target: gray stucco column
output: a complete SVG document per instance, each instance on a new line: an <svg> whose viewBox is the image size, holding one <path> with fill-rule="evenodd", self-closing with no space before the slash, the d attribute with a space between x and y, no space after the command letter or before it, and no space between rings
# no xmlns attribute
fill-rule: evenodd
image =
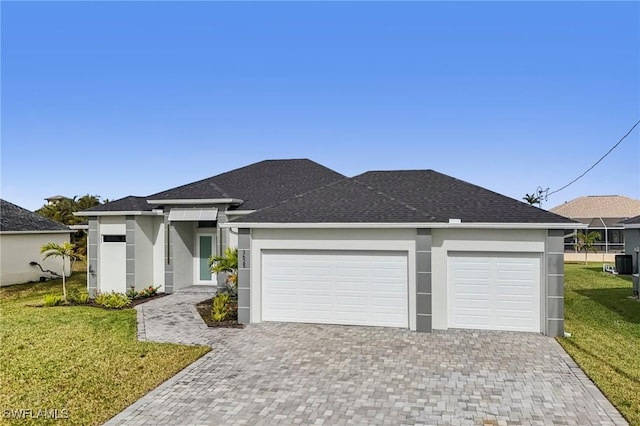
<svg viewBox="0 0 640 426"><path fill-rule="evenodd" d="M419 332L432 332L432 304L431 275L431 259L432 237L430 229L417 229L416 242L416 330Z"/></svg>
<svg viewBox="0 0 640 426"><path fill-rule="evenodd" d="M136 275L135 274L135 233L136 221L135 216L126 216L126 289L135 288Z"/></svg>
<svg viewBox="0 0 640 426"><path fill-rule="evenodd" d="M554 337L564 335L564 230L548 230L546 249L546 256L547 260L546 269L546 335Z"/></svg>
<svg viewBox="0 0 640 426"><path fill-rule="evenodd" d="M250 254L251 236L250 229L239 228L238 231L238 322L244 324L250 324L250 273L251 263Z"/></svg>
<svg viewBox="0 0 640 426"><path fill-rule="evenodd" d="M98 222L97 217L88 217L88 224L87 247L88 266L87 273L87 290L91 298L95 297L96 293L98 289L97 285L98 261L98 246L99 242L98 227Z"/></svg>
<svg viewBox="0 0 640 426"><path fill-rule="evenodd" d="M219 255L223 255L228 246L227 242L229 230L228 228L223 228L217 227L218 250L220 250ZM216 278L217 286L218 290L222 290L226 289L227 274L225 272L217 274ZM229 220L224 212L218 212L217 219L218 223L225 223Z"/></svg>
<svg viewBox="0 0 640 426"><path fill-rule="evenodd" d="M176 237L175 232L169 221L169 213L168 211L164 213L165 250L164 262L165 290L166 293L172 293L173 291L174 280L173 269L173 242Z"/></svg>

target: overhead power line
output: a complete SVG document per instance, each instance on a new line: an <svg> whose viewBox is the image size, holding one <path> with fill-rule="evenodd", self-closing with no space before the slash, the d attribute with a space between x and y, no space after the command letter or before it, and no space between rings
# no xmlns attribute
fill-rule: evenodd
<svg viewBox="0 0 640 426"><path fill-rule="evenodd" d="M568 187L580 179L599 164L603 160L616 148L622 143L629 134L631 134L634 129L640 124L640 120L638 120L622 138L614 145L601 157L591 166L580 175L576 178L567 184L556 190L546 194L545 198L556 193L561 191Z"/></svg>

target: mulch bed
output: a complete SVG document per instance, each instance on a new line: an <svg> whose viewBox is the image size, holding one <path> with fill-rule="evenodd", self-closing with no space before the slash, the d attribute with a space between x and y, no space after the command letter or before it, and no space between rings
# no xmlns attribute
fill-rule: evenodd
<svg viewBox="0 0 640 426"><path fill-rule="evenodd" d="M224 321L214 321L211 317L212 302L213 298L210 298L199 303L195 306L202 319L208 327L217 328L244 328L244 324L239 324L237 321L237 312L235 317Z"/></svg>
<svg viewBox="0 0 640 426"><path fill-rule="evenodd" d="M152 300L164 297L169 295L166 293L159 293L155 295L150 297L135 299L132 302L130 306L131 307L137 306L137 305L145 303Z"/></svg>
<svg viewBox="0 0 640 426"><path fill-rule="evenodd" d="M167 296L169 294L163 293L159 293L149 297L134 299L131 304L122 309L132 308L135 306L157 299ZM98 308L108 310L121 310L117 308L110 308L100 305L96 304L94 300L90 300L87 304L82 304L70 303L58 305L52 307L67 306L85 306ZM46 307L41 303L39 304L26 304L27 307L41 308Z"/></svg>

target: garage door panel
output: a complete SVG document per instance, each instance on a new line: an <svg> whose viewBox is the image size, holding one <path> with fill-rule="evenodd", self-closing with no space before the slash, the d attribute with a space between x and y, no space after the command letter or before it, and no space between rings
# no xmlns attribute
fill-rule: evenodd
<svg viewBox="0 0 640 426"><path fill-rule="evenodd" d="M533 254L484 253L451 253L449 257L448 272L449 326L455 328L470 328L540 332L540 256Z"/></svg>
<svg viewBox="0 0 640 426"><path fill-rule="evenodd" d="M407 264L406 254L389 252L319 251L302 251L270 250L262 253L262 318L266 321L281 321L402 327L408 327Z"/></svg>

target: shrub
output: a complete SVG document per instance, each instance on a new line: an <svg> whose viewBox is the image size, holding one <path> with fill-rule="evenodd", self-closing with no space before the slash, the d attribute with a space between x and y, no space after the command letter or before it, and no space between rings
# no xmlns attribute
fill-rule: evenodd
<svg viewBox="0 0 640 426"><path fill-rule="evenodd" d="M77 289L73 288L74 289L70 289L67 293L67 299L70 303L79 304L84 304L88 303L89 299L89 296L87 292L81 291Z"/></svg>
<svg viewBox="0 0 640 426"><path fill-rule="evenodd" d="M96 295L95 302L97 304L108 308L117 309L121 309L126 307L130 305L131 301L125 294L116 292L111 292L109 293L100 293Z"/></svg>
<svg viewBox="0 0 640 426"><path fill-rule="evenodd" d="M72 303L76 301L76 300L79 296L80 292L77 288L72 288L67 291L67 301Z"/></svg>
<svg viewBox="0 0 640 426"><path fill-rule="evenodd" d="M153 285L150 286L146 288L145 288L138 293L139 298L140 297L151 297L157 295L159 287L153 287Z"/></svg>
<svg viewBox="0 0 640 426"><path fill-rule="evenodd" d="M228 306L230 301L230 297L228 293L223 293L215 296L213 300L212 309L212 319L217 322L223 321L227 318L228 312Z"/></svg>
<svg viewBox="0 0 640 426"><path fill-rule="evenodd" d="M89 294L86 292L81 292L77 295L79 296L72 302L79 304L87 304L89 301Z"/></svg>
<svg viewBox="0 0 640 426"><path fill-rule="evenodd" d="M139 297L138 292L136 291L134 286L132 286L127 290L126 295L130 300L133 300Z"/></svg>
<svg viewBox="0 0 640 426"><path fill-rule="evenodd" d="M46 307L50 307L57 306L61 304L62 304L62 299L59 295L49 294L44 296L44 306Z"/></svg>

